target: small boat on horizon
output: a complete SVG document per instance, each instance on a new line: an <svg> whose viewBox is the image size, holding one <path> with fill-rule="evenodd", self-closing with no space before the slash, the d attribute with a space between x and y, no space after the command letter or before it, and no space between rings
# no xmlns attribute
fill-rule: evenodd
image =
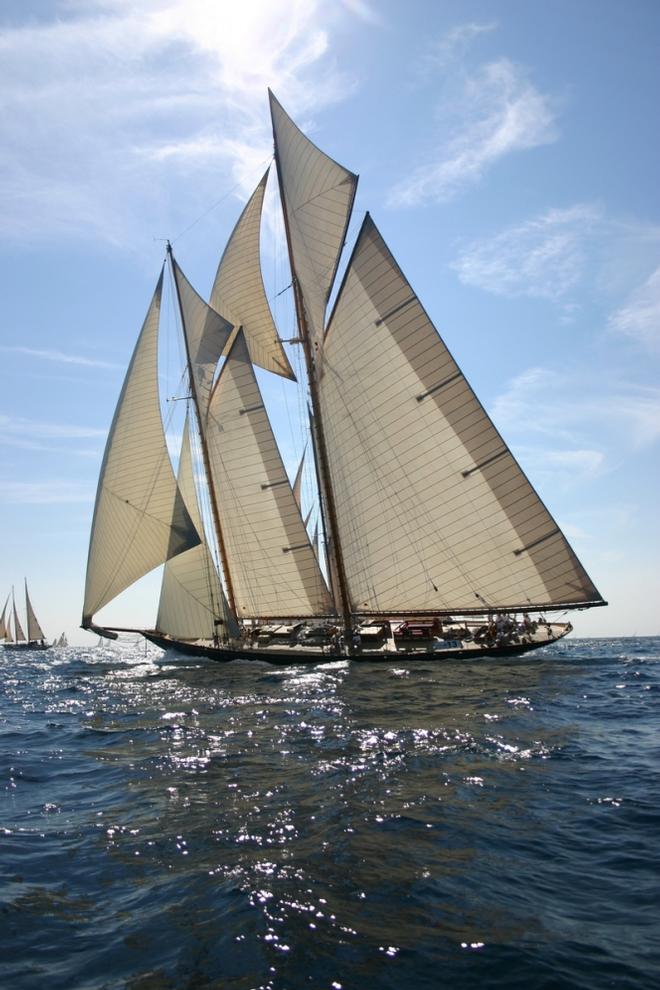
<svg viewBox="0 0 660 990"><path fill-rule="evenodd" d="M274 294L292 291L297 327L288 341L276 328L265 291L260 258L261 213L270 166L247 203L224 249L208 304L185 277L168 241L166 258L125 379L108 438L100 474L90 539L82 628L113 639L120 632L138 632L162 648L221 661L240 659L293 665L337 660L414 661L521 654L559 640L573 629L570 622L549 621L547 613L606 604L457 365L368 212L337 288L335 284L359 179L310 142L270 92L275 161L292 281ZM302 465L291 483L255 375L255 366L297 383L284 343L300 349L304 430L299 449L309 450L312 509L302 514L300 485ZM176 476L168 452L158 388L158 335L165 266L184 344L187 412ZM165 563L156 627L135 630L96 623L96 613L153 568ZM312 510L322 531L307 530ZM336 292L329 318L325 314L332 293Z"/></svg>
<svg viewBox="0 0 660 990"><path fill-rule="evenodd" d="M13 586L11 593L7 597L0 619L0 639L4 639L3 648L10 650L45 650L51 648L51 644L46 641L45 635L37 618L29 596L27 581L25 581L26 618L27 622L27 638L22 627L18 615ZM12 600L12 605L9 615L7 611L10 596ZM11 626L13 620L13 633Z"/></svg>

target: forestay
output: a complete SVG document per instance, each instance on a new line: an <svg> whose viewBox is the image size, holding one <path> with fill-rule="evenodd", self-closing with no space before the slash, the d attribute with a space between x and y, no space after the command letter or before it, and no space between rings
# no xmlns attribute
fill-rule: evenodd
<svg viewBox="0 0 660 990"><path fill-rule="evenodd" d="M206 434L214 486L218 496L218 507L239 618L328 615L332 610L329 594L306 531L266 413L243 333L239 331L220 373L210 403Z"/></svg>
<svg viewBox="0 0 660 990"><path fill-rule="evenodd" d="M205 539L199 544L167 562L164 567L157 621L157 629L177 639L189 640L204 639L211 640L217 635L224 639L228 634L236 635L237 629L235 622L228 622L229 612L217 571ZM178 484L187 509L200 535L204 532L195 486L190 438L190 423L186 416L178 473Z"/></svg>
<svg viewBox="0 0 660 990"><path fill-rule="evenodd" d="M241 215L228 242L220 262L210 297L210 306L217 312L222 314L237 327L242 326L253 362L267 370L293 380L295 377L278 335L264 290L260 259L260 227L264 195L269 172L267 170Z"/></svg>
<svg viewBox="0 0 660 990"><path fill-rule="evenodd" d="M304 305L307 329L313 346L322 347L325 311L345 239L356 190L358 177L337 163L315 146L298 128L269 90L278 172L294 273Z"/></svg>
<svg viewBox="0 0 660 990"><path fill-rule="evenodd" d="M340 291L326 337L320 396L350 599L355 612L456 611L495 608L542 608L564 604L599 603L602 599L475 396L367 214Z"/></svg>
<svg viewBox="0 0 660 990"><path fill-rule="evenodd" d="M90 541L82 626L88 625L96 611L153 568L168 559L198 544L200 538L177 486L167 450L158 396L157 341L163 277L162 273L130 363L108 437L99 480Z"/></svg>

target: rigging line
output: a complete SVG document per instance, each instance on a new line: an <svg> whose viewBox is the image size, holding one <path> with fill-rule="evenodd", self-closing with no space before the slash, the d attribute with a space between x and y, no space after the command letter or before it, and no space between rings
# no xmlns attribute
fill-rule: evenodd
<svg viewBox="0 0 660 990"><path fill-rule="evenodd" d="M185 228L174 237L169 240L172 245L185 235L202 220L204 219L222 203L236 192L243 184L239 181L221 197L212 204ZM262 169L267 165L271 165L274 159L274 155L272 155L262 161L261 167Z"/></svg>

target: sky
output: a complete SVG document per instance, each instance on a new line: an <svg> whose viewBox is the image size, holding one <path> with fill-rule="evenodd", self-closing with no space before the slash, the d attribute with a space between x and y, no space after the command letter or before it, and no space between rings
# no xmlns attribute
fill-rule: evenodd
<svg viewBox="0 0 660 990"><path fill-rule="evenodd" d="M519 0L266 0L25 0L0 6L0 292L0 425L0 600L27 575L34 606L49 639L65 631L72 643L93 645L92 635L79 630L91 516L104 443L127 364L150 300L169 237L184 272L203 295L208 293L227 236L272 156L267 86L317 145L360 176L350 241L368 209L449 348L610 606L572 615L577 636L660 635L660 547L658 517L660 417L660 174L657 97L660 87L660 3L650 0L533 3ZM284 338L294 335L280 219L270 194L262 245L267 290ZM300 402L280 380L263 384L291 473L301 450ZM154 625L159 577L156 572L100 613L107 622ZM181 353L175 341L160 345L164 395L176 395Z"/></svg>

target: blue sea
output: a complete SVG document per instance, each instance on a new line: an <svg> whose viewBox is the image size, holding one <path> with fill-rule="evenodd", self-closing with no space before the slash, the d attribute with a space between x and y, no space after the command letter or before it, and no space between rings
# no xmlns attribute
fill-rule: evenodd
<svg viewBox="0 0 660 990"><path fill-rule="evenodd" d="M438 988L658 988L660 979L660 638L568 641L520 659L380 665L337 663L310 668L178 660L139 644L20 655L0 650L0 985L9 990L303 990L386 990Z"/></svg>

